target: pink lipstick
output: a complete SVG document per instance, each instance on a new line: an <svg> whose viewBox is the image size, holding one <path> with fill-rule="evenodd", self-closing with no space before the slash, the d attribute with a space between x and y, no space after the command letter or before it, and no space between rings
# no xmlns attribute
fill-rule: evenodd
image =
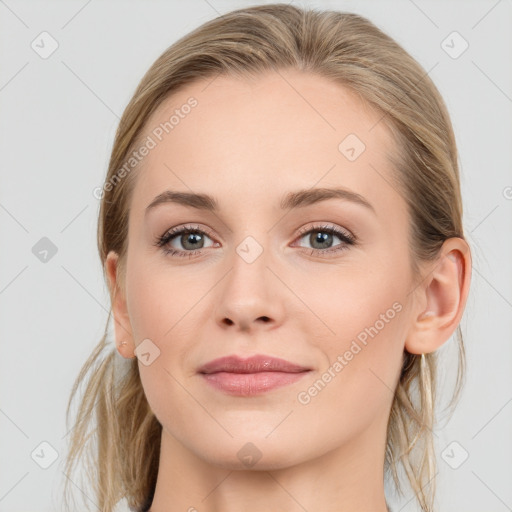
<svg viewBox="0 0 512 512"><path fill-rule="evenodd" d="M250 396L264 393L283 386L289 385L299 380L311 370L309 368L270 356L262 355L255 355L245 359L233 355L213 360L202 366L198 371L209 385L228 394L236 396Z"/></svg>

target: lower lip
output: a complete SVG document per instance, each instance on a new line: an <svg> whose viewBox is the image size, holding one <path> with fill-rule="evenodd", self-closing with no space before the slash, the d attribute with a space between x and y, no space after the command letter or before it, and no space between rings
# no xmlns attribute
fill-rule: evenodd
<svg viewBox="0 0 512 512"><path fill-rule="evenodd" d="M272 371L274 372L242 373L236 373L220 372L208 374L202 374L207 383L213 387L231 395L240 396L248 396L260 394L270 391L277 388L292 384L296 382L306 375L310 371L291 373Z"/></svg>

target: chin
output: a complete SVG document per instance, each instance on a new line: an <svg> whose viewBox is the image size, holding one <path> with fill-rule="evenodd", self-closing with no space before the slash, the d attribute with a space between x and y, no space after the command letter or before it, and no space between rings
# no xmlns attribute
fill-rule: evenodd
<svg viewBox="0 0 512 512"><path fill-rule="evenodd" d="M273 439L265 439L265 435L259 436L246 434L241 436L236 435L225 442L218 440L213 440L207 436L204 438L209 440L210 444L203 446L196 446L195 454L209 464L228 470L248 470L261 471L283 469L294 465L308 458L308 454L303 453L299 450L304 441L299 440L295 443L289 439L286 444L278 435Z"/></svg>
<svg viewBox="0 0 512 512"><path fill-rule="evenodd" d="M269 453L268 450L264 452L260 450L261 454L255 451L253 460L249 460L251 455L247 454L239 458L237 454L235 457L223 453L217 457L214 455L205 459L205 455L203 452L202 457L207 463L225 470L264 471L271 471L285 469L295 465L299 462L281 454Z"/></svg>

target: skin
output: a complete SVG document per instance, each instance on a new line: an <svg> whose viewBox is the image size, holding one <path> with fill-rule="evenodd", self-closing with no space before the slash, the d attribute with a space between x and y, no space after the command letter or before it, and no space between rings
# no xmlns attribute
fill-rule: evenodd
<svg viewBox="0 0 512 512"><path fill-rule="evenodd" d="M143 160L131 201L125 289L120 284L117 255L111 251L106 262L113 302L117 343L129 342L118 349L122 357L134 357L134 348L148 337L161 353L148 367L139 362L142 384L150 406L163 427L160 464L152 512L177 511L219 512L272 510L279 511L386 512L383 473L387 421L405 350L417 354L433 352L449 339L461 319L469 287L471 258L468 245L458 237L445 241L438 261L421 267L425 278L418 287L411 271L407 235L409 220L405 201L391 184L391 171L385 152L397 150L379 114L362 104L357 96L326 78L291 70L244 79L223 76L191 84L165 101L147 123L147 135L193 95L199 103ZM207 361L230 354L267 354L312 368L309 373L296 383L251 397L230 396L207 385L196 370ZM351 345L356 336L375 323L395 302L402 308L365 346L306 405L298 400L298 394L308 390ZM171 228L191 223L208 230L201 253L190 258L166 255L154 240ZM350 201L333 198L304 207L281 211L278 202L288 192L315 187L343 187L359 194L372 204L375 212ZM171 203L157 206L145 217L144 210L159 193L168 190L211 194L221 206L217 214ZM301 228L318 229L318 224L336 227L357 236L357 243L337 252L319 254L319 247ZM351 132L365 142L366 150L352 163L338 149L338 144ZM253 237L264 251L250 264L235 251L247 236ZM251 468L236 455L243 447L259 459ZM178 236L169 244L184 252L187 238ZM331 249L345 244L333 234Z"/></svg>

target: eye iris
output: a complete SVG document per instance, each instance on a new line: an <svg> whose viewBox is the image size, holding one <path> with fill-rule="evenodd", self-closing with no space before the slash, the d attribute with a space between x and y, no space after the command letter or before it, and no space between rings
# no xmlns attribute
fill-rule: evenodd
<svg viewBox="0 0 512 512"><path fill-rule="evenodd" d="M203 242L204 245L204 240L201 234L197 233L189 233L181 236L181 241L184 248L193 249L202 248L203 245L197 245L197 242ZM187 246L189 243L193 244L189 247L187 247Z"/></svg>
<svg viewBox="0 0 512 512"><path fill-rule="evenodd" d="M317 248L322 249L331 247L332 243L332 234L324 232L316 232L316 235L312 233L310 236L310 242L314 248ZM318 243L317 242L322 246L318 247L315 247L314 243Z"/></svg>

